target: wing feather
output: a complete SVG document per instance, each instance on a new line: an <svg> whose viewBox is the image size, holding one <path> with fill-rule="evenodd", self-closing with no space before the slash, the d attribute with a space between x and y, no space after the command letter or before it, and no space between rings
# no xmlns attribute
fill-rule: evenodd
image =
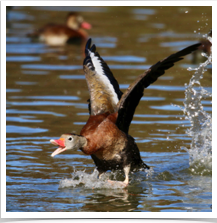
<svg viewBox="0 0 217 223"><path fill-rule="evenodd" d="M173 66L175 62L177 62L183 59L182 57L198 49L198 47L202 44L198 43L190 46L158 62L149 68L145 73L141 75L130 85L126 91L122 96L119 102L117 107L118 113L118 117L116 123L120 130L125 131L123 132L128 133L130 124L133 118L134 113L137 106L140 100L143 95L144 88L146 88L151 84L157 80L160 76L164 74L166 70Z"/></svg>
<svg viewBox="0 0 217 223"><path fill-rule="evenodd" d="M93 44L91 47L91 39L89 39L86 44L85 53L86 57L84 60L83 64L85 75L89 90L90 94L89 106L89 110L91 115L95 115L107 112L108 111L112 113L116 110L116 107L123 93L120 90L119 85L105 61L101 58L98 52L96 52L96 46Z"/></svg>

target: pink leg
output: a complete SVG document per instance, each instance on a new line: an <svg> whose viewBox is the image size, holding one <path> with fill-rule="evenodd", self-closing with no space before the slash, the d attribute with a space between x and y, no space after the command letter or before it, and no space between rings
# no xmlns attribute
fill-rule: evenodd
<svg viewBox="0 0 217 223"><path fill-rule="evenodd" d="M116 184L114 185L119 185L125 187L127 187L129 183L129 177L130 165L124 167L125 179L123 182L119 181L113 181L109 180L107 181L113 185Z"/></svg>

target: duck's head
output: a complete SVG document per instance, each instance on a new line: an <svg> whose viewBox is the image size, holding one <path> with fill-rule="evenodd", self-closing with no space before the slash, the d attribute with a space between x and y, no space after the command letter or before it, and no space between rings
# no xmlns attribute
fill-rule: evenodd
<svg viewBox="0 0 217 223"><path fill-rule="evenodd" d="M67 17L66 22L67 26L72 29L74 30L78 30L79 28L90 29L91 29L92 25L86 22L85 22L82 16L75 12L70 12Z"/></svg>
<svg viewBox="0 0 217 223"><path fill-rule="evenodd" d="M87 141L85 137L71 133L67 133L69 134L65 134L61 135L60 139L55 140L53 139L50 140L50 142L54 145L59 146L59 148L54 151L51 155L53 157L58 154L63 152L67 150L75 150L80 149L86 145L87 143Z"/></svg>

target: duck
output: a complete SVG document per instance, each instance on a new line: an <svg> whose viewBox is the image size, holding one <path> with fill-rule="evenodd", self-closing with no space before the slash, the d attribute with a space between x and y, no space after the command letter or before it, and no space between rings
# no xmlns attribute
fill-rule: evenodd
<svg viewBox="0 0 217 223"><path fill-rule="evenodd" d="M199 43L190 46L159 61L138 77L127 89L124 93L120 90L119 85L108 65L99 54L94 43L91 47L91 38L86 42L85 51L85 58L83 62L83 68L90 96L88 108L90 115L86 123L81 130L80 134L68 133L63 133L59 139L51 139L50 143L59 147L50 155L53 157L63 152L71 150L71 151L80 150L85 154L91 156L98 172L98 177L101 178L105 171L122 170L125 176L124 181L118 181L108 180L109 184L114 184L126 188L129 184L129 173L133 171L150 169L150 167L142 160L139 149L133 137L129 133L129 128L136 108L143 94L144 89L154 82L178 61L182 60L184 56L198 49L201 44Z"/></svg>
<svg viewBox="0 0 217 223"><path fill-rule="evenodd" d="M50 23L32 33L26 35L34 39L35 38L39 38L39 40L51 46L62 46L68 43L86 42L88 37L87 33L84 29L88 30L92 28L92 27L91 23L85 22L82 16L76 12L70 12L67 16L66 20L66 24L60 24Z"/></svg>

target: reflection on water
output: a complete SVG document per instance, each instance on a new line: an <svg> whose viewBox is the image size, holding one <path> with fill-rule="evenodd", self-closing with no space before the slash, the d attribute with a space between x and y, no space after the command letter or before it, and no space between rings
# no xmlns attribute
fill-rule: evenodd
<svg viewBox="0 0 217 223"><path fill-rule="evenodd" d="M124 180L123 172L107 172L102 180L97 178L97 172L90 156L86 156L80 150L73 153L63 153L53 159L50 155L55 148L48 142L52 138L58 138L64 132L73 132L79 134L81 129L88 119L87 101L89 95L82 67L83 61L83 54L82 47L77 45L69 45L62 47L50 47L44 44L26 37L27 33L44 24L51 22L63 21L68 11L79 11L93 26L89 33L100 54L106 61L120 85L121 90L125 91L131 82L153 64L178 50L198 41L200 34L193 31L197 29L202 33L206 33L210 30L211 18L211 7L57 7L14 7L8 13L7 22L6 55L6 107L6 126L7 198L6 208L8 212L20 212L109 211L118 211L122 212L131 211L143 212L148 211L180 211L184 212L193 211L212 211L211 205L212 201L211 141L211 118L212 106L210 99L212 90L211 79L211 72L204 72L198 69L199 64L191 65L192 59L190 55L169 70L154 84L144 91L144 95L136 111L129 133L135 138L141 152L142 159L152 168L148 171L140 171L130 174L130 185L124 189L109 185L107 179ZM183 107L191 104L191 109L196 99L199 99L193 113L185 111L184 116L182 110L173 104ZM193 71L186 71L188 67L197 68L199 74L191 76ZM208 63L201 65L204 69L210 69ZM199 115L192 119L195 112ZM201 116L202 120L197 121L197 117ZM184 93L188 99L184 98Z"/></svg>

